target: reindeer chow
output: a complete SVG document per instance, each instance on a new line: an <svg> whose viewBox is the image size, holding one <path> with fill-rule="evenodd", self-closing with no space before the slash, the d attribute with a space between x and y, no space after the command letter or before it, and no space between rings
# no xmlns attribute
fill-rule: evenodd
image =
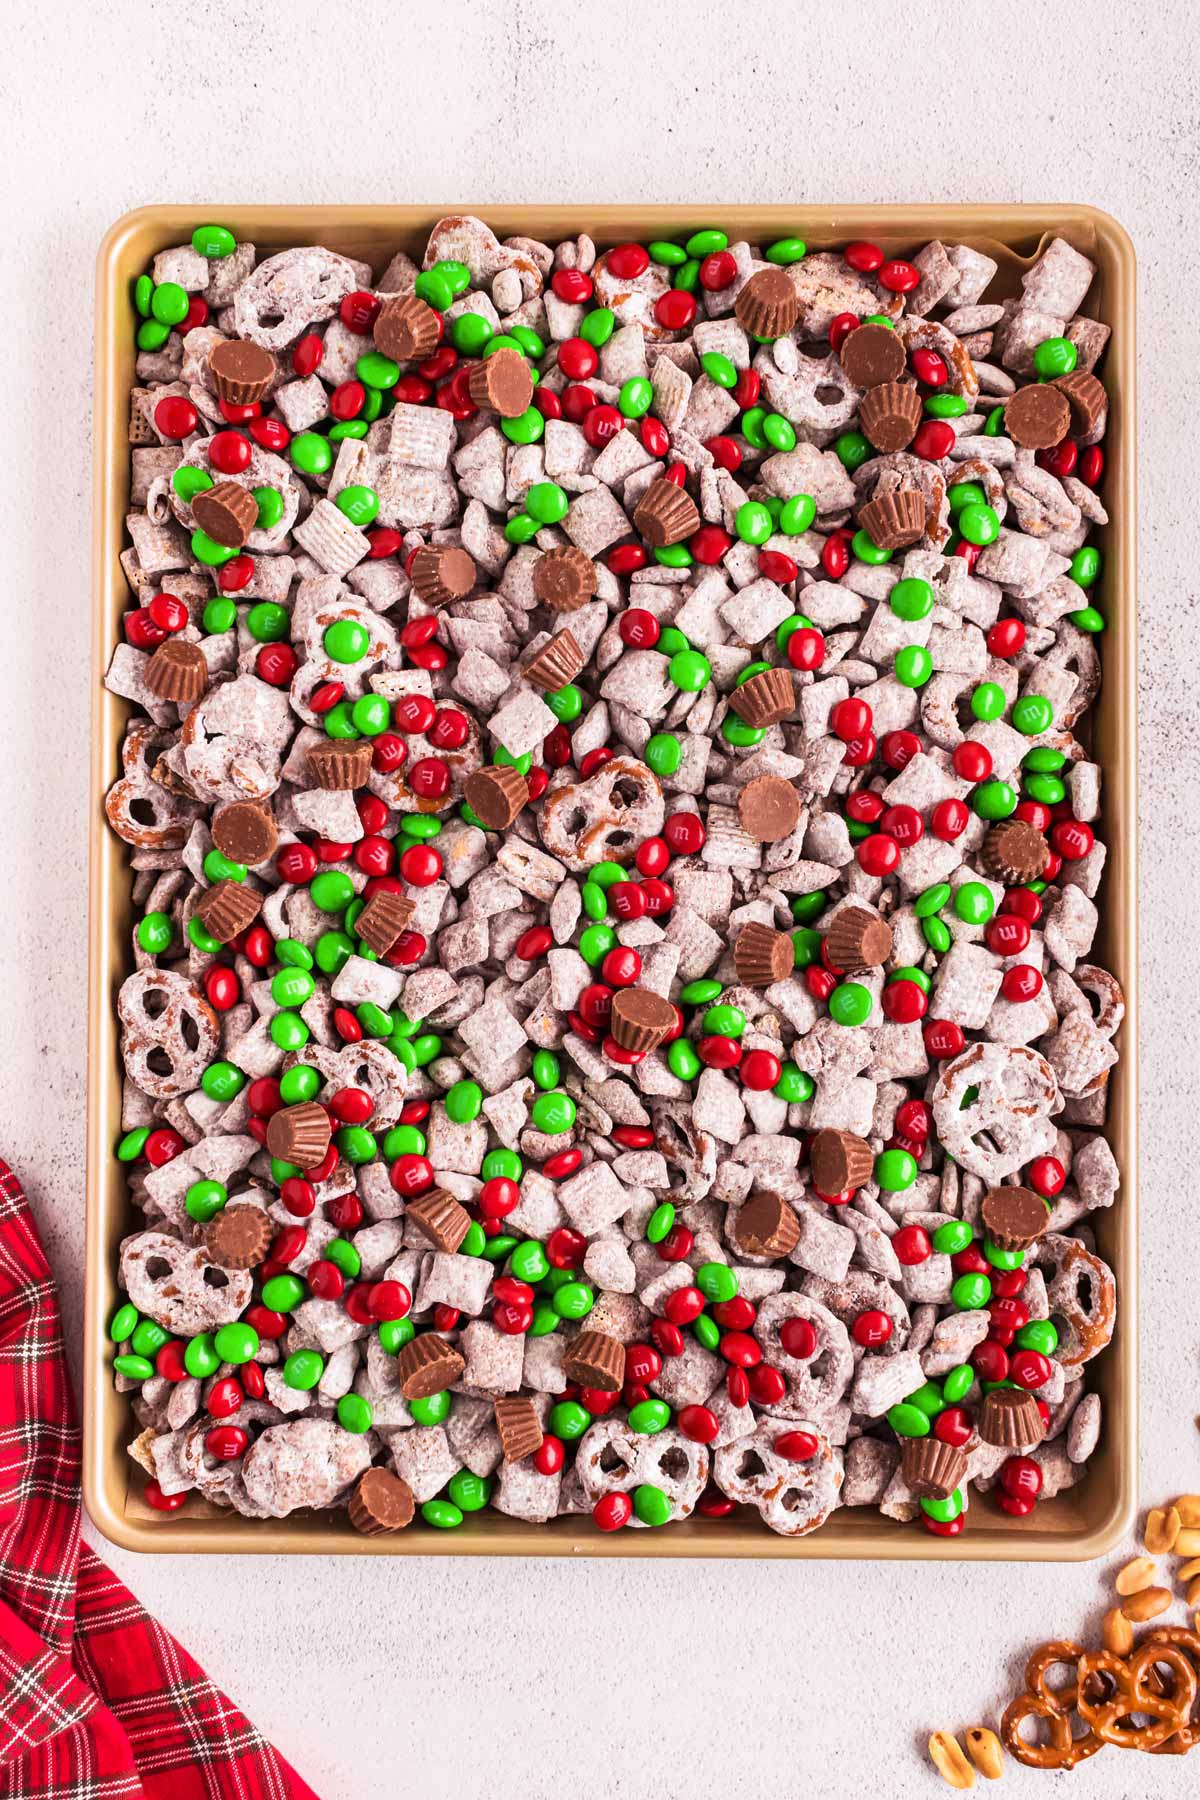
<svg viewBox="0 0 1200 1800"><path fill-rule="evenodd" d="M1124 999L1092 952L1104 866L1102 771L1087 750L1100 673L1106 328L1086 311L1094 264L1056 238L1017 276L967 244L933 241L898 261L866 241L808 254L799 238L752 244L711 228L652 244L498 239L482 219L453 215L380 269L313 244L266 253L213 224L159 254L137 284L126 612L106 684L131 705L107 818L128 847L136 925L117 1003L124 1071L122 1160L140 1225L121 1244L113 1365L152 1507L220 1507L263 1519L334 1507L362 1534L458 1527L485 1506L538 1527L566 1514L601 1532L738 1516L793 1537L854 1506L951 1538L977 1513L1022 1515L1080 1480L1103 1427L1087 1368L1113 1335L1117 1297L1090 1215L1115 1203L1120 1177L1103 1129Z"/></svg>

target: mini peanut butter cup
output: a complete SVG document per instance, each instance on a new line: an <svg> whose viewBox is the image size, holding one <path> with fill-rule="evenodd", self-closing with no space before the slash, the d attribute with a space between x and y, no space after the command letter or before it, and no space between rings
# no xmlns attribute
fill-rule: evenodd
<svg viewBox="0 0 1200 1800"><path fill-rule="evenodd" d="M801 815L801 803L798 791L788 779L778 776L764 775L751 780L741 791L738 798L738 816L742 829L758 843L773 843L787 836L795 829Z"/></svg>
<svg viewBox="0 0 1200 1800"><path fill-rule="evenodd" d="M412 559L410 577L414 590L427 607L438 607L466 599L473 591L478 576L475 563L467 551L455 546L423 546Z"/></svg>
<svg viewBox="0 0 1200 1800"><path fill-rule="evenodd" d="M1076 369L1068 374L1056 378L1051 385L1065 395L1069 403L1072 421L1081 435L1088 436L1099 423L1107 407L1107 394L1100 380L1090 371Z"/></svg>
<svg viewBox="0 0 1200 1800"><path fill-rule="evenodd" d="M844 971L883 966L892 950L893 932L887 923L865 907L843 906L836 915L825 936L825 947L830 961L835 969Z"/></svg>
<svg viewBox="0 0 1200 1800"><path fill-rule="evenodd" d="M862 506L859 511L859 522L879 549L900 549L916 543L924 535L926 520L925 498L916 487L903 487L889 494L878 496Z"/></svg>
<svg viewBox="0 0 1200 1800"><path fill-rule="evenodd" d="M967 1452L962 1448L943 1443L933 1437L904 1439L901 1454L902 1477L917 1498L944 1499L954 1493L964 1479L968 1465Z"/></svg>
<svg viewBox="0 0 1200 1800"><path fill-rule="evenodd" d="M1019 1186L1000 1186L988 1190L981 1204L981 1218L992 1242L1005 1251L1018 1252L1027 1249L1046 1233L1050 1212L1041 1197L1031 1189Z"/></svg>
<svg viewBox="0 0 1200 1800"><path fill-rule="evenodd" d="M660 1045L677 1022L676 1011L670 1001L646 988L633 986L618 989L613 998L611 1009L611 1030L613 1038L621 1048L634 1053L648 1053Z"/></svg>
<svg viewBox="0 0 1200 1800"><path fill-rule="evenodd" d="M278 828L269 804L250 801L232 801L220 806L214 814L211 831L215 847L229 860L252 868L273 856L278 845Z"/></svg>
<svg viewBox="0 0 1200 1800"><path fill-rule="evenodd" d="M752 921L741 930L734 946L734 960L738 981L749 987L766 987L787 978L794 966L793 941L784 933L776 931L760 922Z"/></svg>
<svg viewBox="0 0 1200 1800"><path fill-rule="evenodd" d="M258 1266L266 1257L276 1231L275 1225L265 1210L256 1205L227 1205L204 1226L203 1238L206 1254L216 1263L226 1268L245 1270Z"/></svg>
<svg viewBox="0 0 1200 1800"><path fill-rule="evenodd" d="M367 901L355 925L356 935L364 941L380 956L385 956L406 929L415 909L413 901L404 896L386 891L376 891Z"/></svg>
<svg viewBox="0 0 1200 1800"><path fill-rule="evenodd" d="M233 481L225 481L194 495L192 501L192 512L196 525L218 544L228 548L240 549L244 546L257 521L258 504L248 489Z"/></svg>
<svg viewBox="0 0 1200 1800"><path fill-rule="evenodd" d="M820 1194L836 1196L858 1189L871 1179L874 1169L874 1154L866 1140L848 1131L826 1128L816 1133L810 1147L810 1166L814 1185Z"/></svg>
<svg viewBox="0 0 1200 1800"><path fill-rule="evenodd" d="M525 679L532 685L548 693L555 693L572 682L583 669L585 661L584 655L570 630L564 629L551 638L524 669Z"/></svg>
<svg viewBox="0 0 1200 1800"><path fill-rule="evenodd" d="M525 1396L502 1396L493 1401L495 1422L505 1463L520 1461L533 1454L540 1448L544 1436L533 1401Z"/></svg>
<svg viewBox="0 0 1200 1800"><path fill-rule="evenodd" d="M985 1442L996 1446L1017 1449L1032 1447L1043 1441L1044 1427L1034 1394L1020 1388L995 1387L989 1392L984 1400L978 1423L979 1436Z"/></svg>
<svg viewBox="0 0 1200 1800"><path fill-rule="evenodd" d="M664 548L684 541L700 528L701 520L696 504L684 488L663 477L652 482L640 499L633 513L633 523L637 531L655 548Z"/></svg>
<svg viewBox="0 0 1200 1800"><path fill-rule="evenodd" d="M1060 443L1070 429L1071 411L1068 395L1055 385L1035 382L1019 389L1005 402L1003 424L1004 433L1021 447L1036 450L1049 449Z"/></svg>
<svg viewBox="0 0 1200 1800"><path fill-rule="evenodd" d="M488 830L504 830L512 823L529 799L528 783L520 771L509 765L499 765L481 769L468 776L464 785L464 799L481 822Z"/></svg>
<svg viewBox="0 0 1200 1800"><path fill-rule="evenodd" d="M730 708L746 723L755 728L764 728L790 717L795 709L795 690L790 673L784 668L771 668L761 671L733 690L729 697Z"/></svg>
<svg viewBox="0 0 1200 1800"><path fill-rule="evenodd" d="M348 1504L348 1516L354 1529L364 1535L378 1535L399 1530L408 1526L415 1514L415 1498L407 1482L390 1470L374 1466L363 1473Z"/></svg>
<svg viewBox="0 0 1200 1800"><path fill-rule="evenodd" d="M270 351L248 340L226 339L214 344L209 352L208 366L218 397L231 405L242 406L255 404L264 398L276 377L277 365Z"/></svg>
<svg viewBox="0 0 1200 1800"><path fill-rule="evenodd" d="M862 430L874 448L883 453L897 452L906 448L915 435L922 418L922 401L915 386L889 381L873 387L864 394L859 407L859 419Z"/></svg>
<svg viewBox="0 0 1200 1800"><path fill-rule="evenodd" d="M564 1356L563 1369L569 1380L577 1382L582 1386L606 1392L615 1392L621 1388L624 1380L625 1350L623 1343L607 1334L596 1330L584 1329L570 1344Z"/></svg>
<svg viewBox="0 0 1200 1800"><path fill-rule="evenodd" d="M567 545L544 552L534 566L532 577L533 590L539 602L554 612L569 613L581 608L597 591L597 577L594 563L577 546Z"/></svg>
<svg viewBox="0 0 1200 1800"><path fill-rule="evenodd" d="M863 324L850 331L841 345L840 362L847 379L857 388L867 390L883 384L896 382L905 371L907 359L904 345L893 328L880 324Z"/></svg>
<svg viewBox="0 0 1200 1800"><path fill-rule="evenodd" d="M435 1187L409 1200L405 1210L405 1218L416 1226L438 1251L449 1254L456 1253L471 1226L470 1216L458 1200L444 1189Z"/></svg>
<svg viewBox="0 0 1200 1800"><path fill-rule="evenodd" d="M747 1254L771 1258L787 1257L798 1243L800 1227L795 1211L780 1194L760 1192L751 1197L738 1212L734 1229L738 1244Z"/></svg>
<svg viewBox="0 0 1200 1800"><path fill-rule="evenodd" d="M222 944L228 943L255 921L262 907L263 894L236 879L221 880L208 889L196 904L195 914L208 934Z"/></svg>
<svg viewBox="0 0 1200 1800"><path fill-rule="evenodd" d="M796 287L785 269L773 265L755 272L743 286L737 296L734 309L737 320L750 335L758 339L773 340L786 335L793 329L799 316L800 304Z"/></svg>
<svg viewBox="0 0 1200 1800"><path fill-rule="evenodd" d="M310 744L305 753L306 766L316 786L331 791L349 791L365 786L371 774L373 751L371 739L352 741L329 738Z"/></svg>
<svg viewBox="0 0 1200 1800"><path fill-rule="evenodd" d="M397 296L386 299L375 321L372 333L376 347L382 354L397 362L420 361L430 356L438 346L442 333L438 313L415 295Z"/></svg>
<svg viewBox="0 0 1200 1800"><path fill-rule="evenodd" d="M145 667L144 678L146 685L158 698L181 705L194 703L206 692L209 684L209 673L206 659L200 645L173 635L156 647Z"/></svg>
<svg viewBox="0 0 1200 1800"><path fill-rule="evenodd" d="M271 1156L304 1169L316 1168L328 1153L331 1138L331 1124L325 1109L314 1101L305 1101L279 1110L268 1119L266 1144Z"/></svg>
<svg viewBox="0 0 1200 1800"><path fill-rule="evenodd" d="M465 1366L465 1359L446 1339L435 1333L427 1332L417 1335L402 1347L397 1359L402 1394L405 1399L428 1398L445 1391L460 1377Z"/></svg>
<svg viewBox="0 0 1200 1800"><path fill-rule="evenodd" d="M469 393L476 406L482 409L490 409L507 418L518 417L528 409L532 401L533 383L531 371L525 357L517 349L502 347L473 367L468 382Z"/></svg>
<svg viewBox="0 0 1200 1800"><path fill-rule="evenodd" d="M1010 817L991 825L981 849L981 861L987 874L1008 884L1021 885L1039 878L1050 861L1050 848L1043 834L1028 820Z"/></svg>

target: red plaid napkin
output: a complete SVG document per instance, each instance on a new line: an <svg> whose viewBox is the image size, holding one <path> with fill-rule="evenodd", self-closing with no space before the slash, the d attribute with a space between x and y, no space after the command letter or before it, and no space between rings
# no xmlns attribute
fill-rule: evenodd
<svg viewBox="0 0 1200 1800"><path fill-rule="evenodd" d="M317 1800L312 1792L270 1744L81 1540L80 1444L65 1364L57 1293L21 1186L0 1160L0 1795L9 1800L125 1800L140 1795L162 1800Z"/></svg>

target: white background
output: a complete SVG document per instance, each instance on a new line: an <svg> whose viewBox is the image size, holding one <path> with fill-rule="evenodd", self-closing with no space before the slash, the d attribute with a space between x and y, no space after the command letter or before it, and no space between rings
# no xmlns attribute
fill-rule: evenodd
<svg viewBox="0 0 1200 1800"><path fill-rule="evenodd" d="M9 6L2 52L0 396L0 1034L0 1149L25 1180L60 1280L78 1370L83 1227L90 348L93 258L104 228L125 209L149 201L197 202L197 222L231 202L694 201L697 223L720 223L721 201L1090 201L1130 228L1140 257L1143 1050L1142 1492L1147 1504L1200 1484L1196 1143L1200 1080L1196 1051L1200 608L1197 604L1198 67L1193 10L1183 4L908 6L693 0L412 4L149 0ZM1095 1628L1108 1568L688 1563L142 1559L113 1551L110 1560L328 1800L382 1797L669 1800L716 1786L739 1796L936 1795L923 1747L930 1729L992 1720L1032 1643ZM1108 1751L1073 1776L1072 1792L1109 1797L1195 1793L1196 1766ZM1010 1766L1005 1793L1059 1786Z"/></svg>

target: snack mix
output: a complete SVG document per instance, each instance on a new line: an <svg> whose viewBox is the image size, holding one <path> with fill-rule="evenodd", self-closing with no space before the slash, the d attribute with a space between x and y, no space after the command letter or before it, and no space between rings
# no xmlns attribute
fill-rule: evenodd
<svg viewBox="0 0 1200 1800"><path fill-rule="evenodd" d="M863 241L810 255L797 237L759 246L704 228L682 242L500 241L479 218L452 216L380 271L319 246L265 253L208 224L138 279L127 610L106 685L133 705L107 813L133 868L133 968L117 995L125 1073L121 1158L143 1224L122 1243L114 1373L136 1413L148 1503L170 1512L191 1496L258 1518L343 1506L360 1532L454 1527L485 1506L526 1522L585 1513L602 1532L752 1510L776 1533L803 1535L847 1505L955 1537L975 1505L1020 1517L1081 1478L1102 1426L1085 1367L1111 1339L1116 1295L1088 1220L1119 1188L1103 1125L1123 996L1090 954L1099 919L1101 772L1084 747L1097 688L1106 391L1096 373L1109 329L1083 312L1094 264L1058 238L995 300L996 262L967 245L934 241L902 261Z"/></svg>

